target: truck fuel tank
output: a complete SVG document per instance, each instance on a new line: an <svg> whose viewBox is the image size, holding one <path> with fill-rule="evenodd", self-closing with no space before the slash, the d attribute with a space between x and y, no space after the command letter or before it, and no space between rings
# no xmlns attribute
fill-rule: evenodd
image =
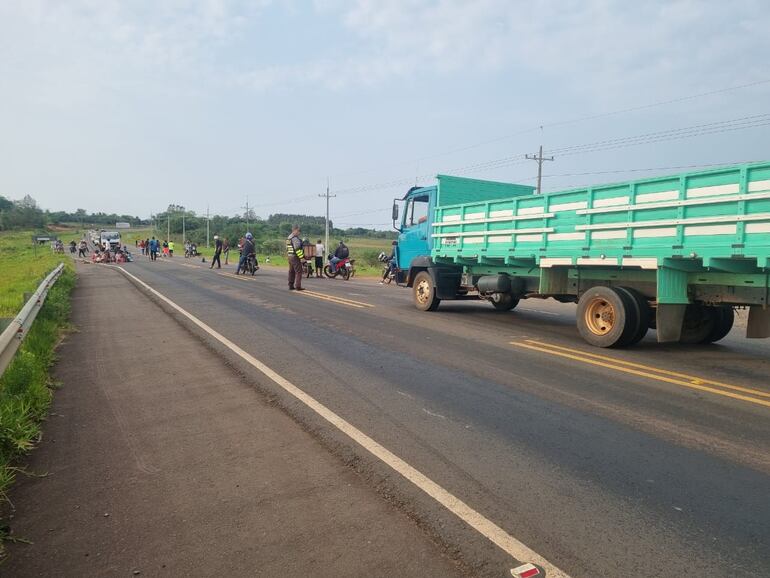
<svg viewBox="0 0 770 578"><path fill-rule="evenodd" d="M499 293L503 293L520 294L523 289L523 284L521 279L504 274L488 275L479 277L476 286L480 294Z"/></svg>

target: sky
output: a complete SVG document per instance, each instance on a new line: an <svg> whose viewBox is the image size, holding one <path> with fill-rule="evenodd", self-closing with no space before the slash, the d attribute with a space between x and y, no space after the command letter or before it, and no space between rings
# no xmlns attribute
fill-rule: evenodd
<svg viewBox="0 0 770 578"><path fill-rule="evenodd" d="M261 217L278 212L323 215L327 181L332 189L331 216L336 225L388 228L391 202L414 184L432 184L437 172L534 185L537 165L523 157L540 146L556 160L544 163L544 192L688 170L693 167L770 159L770 11L765 0L678 0L635 2L607 0L518 1L514 0L197 0L0 0L0 194L16 200L29 193L44 209L116 212L148 217L174 203L204 214L241 214L247 201Z"/></svg>

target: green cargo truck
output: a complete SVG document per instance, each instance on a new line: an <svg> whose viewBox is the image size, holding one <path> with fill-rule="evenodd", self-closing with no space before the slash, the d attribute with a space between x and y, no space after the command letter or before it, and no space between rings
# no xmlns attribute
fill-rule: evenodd
<svg viewBox="0 0 770 578"><path fill-rule="evenodd" d="M650 328L655 328L659 342L710 343L725 337L733 325L735 307L748 308L747 337L770 337L770 163L756 163L537 195L530 186L438 175L436 186L413 188L393 205L393 221L399 233L397 250L398 282L412 288L416 308L433 312L444 299L486 299L498 310L511 310L524 298L548 298L577 303L577 327L584 340L599 347L629 346L641 340Z"/></svg>

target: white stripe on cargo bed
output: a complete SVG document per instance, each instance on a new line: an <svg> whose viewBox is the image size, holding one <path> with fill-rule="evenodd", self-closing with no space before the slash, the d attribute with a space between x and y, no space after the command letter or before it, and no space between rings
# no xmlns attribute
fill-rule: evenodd
<svg viewBox="0 0 770 578"><path fill-rule="evenodd" d="M762 180L760 181L754 181L748 183L748 192L756 192L770 190L770 180Z"/></svg>
<svg viewBox="0 0 770 578"><path fill-rule="evenodd" d="M747 234L760 233L770 233L770 223L748 223L745 227L745 231Z"/></svg>
<svg viewBox="0 0 770 578"><path fill-rule="evenodd" d="M567 233L552 233L547 235L548 241L557 241L580 240L585 240L585 232L569 232Z"/></svg>
<svg viewBox="0 0 770 578"><path fill-rule="evenodd" d="M635 200L638 203L647 203L652 202L673 200L679 198L679 190L670 190L661 192L637 194Z"/></svg>
<svg viewBox="0 0 770 578"><path fill-rule="evenodd" d="M593 202L593 207L597 208L613 206L622 205L628 204L629 200L629 196L625 195L627 196L623 196L601 199L595 199Z"/></svg>
<svg viewBox="0 0 770 578"><path fill-rule="evenodd" d="M281 388L407 480L519 562L530 562L542 567L550 578L569 578L568 574L564 572L457 497L412 466L275 371L149 285L121 267L116 268L122 272L190 321L206 333L249 364Z"/></svg>
<svg viewBox="0 0 770 578"><path fill-rule="evenodd" d="M572 202L550 205L548 211L553 212L570 211L580 209L585 209L587 206L587 201L575 201L577 202Z"/></svg>
<svg viewBox="0 0 770 578"><path fill-rule="evenodd" d="M693 198L709 196L726 195L738 193L740 188L738 183L727 184L690 188L687 189L686 194L687 198Z"/></svg>
<svg viewBox="0 0 770 578"><path fill-rule="evenodd" d="M627 234L627 229L616 229L618 230L596 231L592 232L591 235L592 240L624 239L626 238Z"/></svg>
<svg viewBox="0 0 770 578"><path fill-rule="evenodd" d="M734 224L730 225L720 225L698 226L688 226L684 228L684 236L710 235L736 235L737 226Z"/></svg>
<svg viewBox="0 0 770 578"><path fill-rule="evenodd" d="M587 230L616 229L620 227L637 228L673 225L740 222L753 221L765 221L770 220L770 213L758 213L751 215L731 215L708 217L698 217L678 219L667 219L647 221L620 222L590 225L576 225L575 230Z"/></svg>

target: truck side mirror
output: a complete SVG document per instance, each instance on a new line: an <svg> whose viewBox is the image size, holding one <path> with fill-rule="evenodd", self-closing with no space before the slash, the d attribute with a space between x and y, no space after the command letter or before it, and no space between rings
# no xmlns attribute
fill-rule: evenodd
<svg viewBox="0 0 770 578"><path fill-rule="evenodd" d="M398 203L394 201L392 209L392 221L397 222L399 218L399 208Z"/></svg>

